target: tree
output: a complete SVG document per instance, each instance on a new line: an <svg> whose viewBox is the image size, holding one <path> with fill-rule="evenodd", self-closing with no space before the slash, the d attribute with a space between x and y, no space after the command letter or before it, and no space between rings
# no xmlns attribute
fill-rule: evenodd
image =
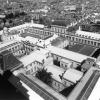
<svg viewBox="0 0 100 100"><path fill-rule="evenodd" d="M41 68L43 69L38 69L37 74L36 72L36 77L45 83L50 86L52 85L52 75L51 77L52 73L51 72L47 72L47 69Z"/></svg>

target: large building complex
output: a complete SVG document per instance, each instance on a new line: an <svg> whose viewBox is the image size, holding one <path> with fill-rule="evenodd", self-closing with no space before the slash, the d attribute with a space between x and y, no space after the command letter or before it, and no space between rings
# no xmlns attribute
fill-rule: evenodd
<svg viewBox="0 0 100 100"><path fill-rule="evenodd" d="M28 94L30 99L32 99L32 95L35 95L39 97L39 100L87 100L91 93L95 85L99 78L100 74L100 64L99 53L98 56L99 57L89 56L95 54L100 47L100 41L99 43L100 34L98 33L94 33L82 31L80 28L75 32L69 32L67 31L68 27L59 26L53 25L49 28L43 25L30 22L32 23L26 23L22 25L16 27L10 28L4 28L4 30L0 32L1 38L2 36L2 41L0 45L0 73L2 74L9 70L13 73L14 76L18 77L20 84L11 80L15 77L13 77L9 79L12 84L21 90L24 95ZM48 83L51 85L49 85L43 81L49 81L45 78L48 77L51 72L51 80L53 80ZM25 91L21 88L19 87L24 87L29 92L24 93ZM41 72L43 71L42 75L39 76L37 75L39 71ZM83 45L84 45L84 48L82 47L78 51L79 46ZM84 52L89 52L89 54L83 53L84 50L87 50ZM91 49L90 48L94 50L90 51L87 49ZM47 74L46 76L45 74L45 70ZM39 79L42 77L43 80ZM76 51L73 50L75 49Z"/></svg>

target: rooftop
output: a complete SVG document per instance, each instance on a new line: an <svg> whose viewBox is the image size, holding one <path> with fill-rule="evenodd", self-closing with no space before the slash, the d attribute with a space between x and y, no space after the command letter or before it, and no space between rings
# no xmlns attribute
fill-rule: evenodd
<svg viewBox="0 0 100 100"><path fill-rule="evenodd" d="M64 74L63 78L71 82L76 83L78 82L76 81L78 81L82 78L83 74L83 72L73 69L69 68L71 69L66 70L66 72Z"/></svg>
<svg viewBox="0 0 100 100"><path fill-rule="evenodd" d="M11 70L18 67L21 63L22 64L14 55L7 50L5 51L4 51L0 54L3 55L4 59L3 57L4 63L4 70L9 70L10 69Z"/></svg>
<svg viewBox="0 0 100 100"><path fill-rule="evenodd" d="M47 51L43 49L39 49L41 50L37 50L32 52L28 55L25 56L19 59L24 65L25 66L29 65L30 64L35 61L37 61L41 63L42 63L43 60L47 58L46 57L45 54L49 51Z"/></svg>
<svg viewBox="0 0 100 100"><path fill-rule="evenodd" d="M62 57L67 58L69 59L80 63L84 60L88 58L92 58L91 57L81 54L67 50L61 49L63 48L59 48L52 46L48 47L47 49L51 51L51 53L56 54L54 55L58 55ZM94 59L93 57L92 59Z"/></svg>
<svg viewBox="0 0 100 100"><path fill-rule="evenodd" d="M32 27L43 28L44 28L44 25L40 24L32 23L27 23L17 26L9 28L8 29L9 33L11 31L12 34L12 31L17 30L19 31L19 29ZM3 32L3 31L2 29L0 32L0 36Z"/></svg>
<svg viewBox="0 0 100 100"><path fill-rule="evenodd" d="M0 48L2 48L8 46L17 42L19 41L14 40L12 41L4 42L0 44Z"/></svg>
<svg viewBox="0 0 100 100"><path fill-rule="evenodd" d="M26 23L15 27L9 28L9 31L14 30L15 30L27 27L35 27L40 28L44 28L44 25L40 24L32 23Z"/></svg>

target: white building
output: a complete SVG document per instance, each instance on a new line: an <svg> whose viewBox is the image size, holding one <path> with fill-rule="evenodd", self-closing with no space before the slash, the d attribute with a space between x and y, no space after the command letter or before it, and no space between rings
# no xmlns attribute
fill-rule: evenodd
<svg viewBox="0 0 100 100"><path fill-rule="evenodd" d="M72 64L75 69L83 60L84 60L88 58L94 59L94 58L84 55L74 52L60 48L54 47L55 46L51 46L46 49L49 50L51 52L53 59L59 61L60 62L62 58L66 59L73 62L72 63Z"/></svg>
<svg viewBox="0 0 100 100"><path fill-rule="evenodd" d="M70 68L67 70L66 71L63 76L63 80L62 80L65 85L68 86L75 84L83 77L83 72L77 70L72 68Z"/></svg>
<svg viewBox="0 0 100 100"><path fill-rule="evenodd" d="M82 31L80 27L79 26L79 30L77 30L75 34L81 37L89 38L92 39L96 40L100 40L100 34L98 33L89 32L85 31Z"/></svg>
<svg viewBox="0 0 100 100"><path fill-rule="evenodd" d="M12 41L4 42L0 44L0 52L4 51L5 50L9 50L13 52L15 52L15 51L20 49L20 47L21 49L23 45L21 44L22 43L15 40Z"/></svg>
<svg viewBox="0 0 100 100"><path fill-rule="evenodd" d="M73 62L66 59L61 59L60 62L60 67L64 68L65 70L69 68L73 67Z"/></svg>
<svg viewBox="0 0 100 100"><path fill-rule="evenodd" d="M19 59L23 64L26 71L27 72L30 74L35 74L35 73L38 69L39 68L43 68L43 65L48 61L49 53L49 52L43 49L39 49L39 50L34 51L30 53L30 54L23 57ZM49 61L49 63L50 63L50 62Z"/></svg>

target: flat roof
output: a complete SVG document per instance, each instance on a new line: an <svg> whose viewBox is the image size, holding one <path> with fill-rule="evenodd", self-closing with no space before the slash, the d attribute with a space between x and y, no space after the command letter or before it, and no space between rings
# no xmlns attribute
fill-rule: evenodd
<svg viewBox="0 0 100 100"><path fill-rule="evenodd" d="M82 78L83 74L84 73L75 69L69 68L69 70L68 68L64 74L63 78L71 82L76 83L78 82L76 81L78 81Z"/></svg>
<svg viewBox="0 0 100 100"><path fill-rule="evenodd" d="M47 51L42 49L38 50L37 50L30 53L30 54L23 57L19 59L23 64L25 66L29 65L30 64L35 61L37 61L41 63L42 63L43 59L45 60L46 58L45 53L46 55Z"/></svg>
<svg viewBox="0 0 100 100"><path fill-rule="evenodd" d="M60 48L52 46L50 46L46 49L50 50L50 52L54 54L62 57L67 58L69 59L80 63L84 60L88 58L92 58L93 60L93 58L85 55L74 52Z"/></svg>

